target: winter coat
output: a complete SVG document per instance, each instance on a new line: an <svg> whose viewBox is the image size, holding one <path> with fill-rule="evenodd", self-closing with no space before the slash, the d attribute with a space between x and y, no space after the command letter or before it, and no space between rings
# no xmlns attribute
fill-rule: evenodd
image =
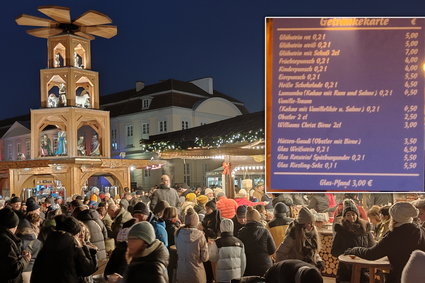
<svg viewBox="0 0 425 283"><path fill-rule="evenodd" d="M151 211L150 213L147 220L154 228L155 234L157 239L164 243L164 244L167 248L168 244L168 234L167 234L165 221L159 218L156 218L154 214Z"/></svg>
<svg viewBox="0 0 425 283"><path fill-rule="evenodd" d="M102 231L101 227L94 219L92 214L89 209L85 209L87 210L80 211L77 216L77 219L81 221L85 224L88 229L90 233L90 242L95 245L98 249L97 253L97 257L98 261L106 259L105 236L106 232L106 227L104 231L105 235ZM104 226L102 222L102 227L105 227Z"/></svg>
<svg viewBox="0 0 425 283"><path fill-rule="evenodd" d="M206 237L210 239L214 239L218 237L220 233L221 214L219 210L214 210L212 213L205 215L204 220L203 218L202 224Z"/></svg>
<svg viewBox="0 0 425 283"><path fill-rule="evenodd" d="M158 189L153 192L155 193L152 194L150 206L151 211L153 211L157 203L162 200L167 201L170 205L178 208L181 205L177 191L175 189L167 187L163 185L160 185Z"/></svg>
<svg viewBox="0 0 425 283"><path fill-rule="evenodd" d="M272 261L270 256L275 253L276 247L274 243L273 239L270 233L262 224L258 222L253 221L247 223L244 227L240 229L238 233L238 237L243 243L245 247L245 251L247 263L247 266L245 271L244 276L252 276L250 275L262 276L265 274L266 270L272 266Z"/></svg>
<svg viewBox="0 0 425 283"><path fill-rule="evenodd" d="M320 239L318 239L314 236L314 232L309 234L310 236L306 235L307 237L304 241L302 248L299 251L297 248L296 230L297 228L293 221L288 228L285 237L283 241L280 245L276 252L276 260L279 261L290 259L295 259L302 260L308 263L310 263L316 266L319 262L323 262L319 254L318 247Z"/></svg>
<svg viewBox="0 0 425 283"><path fill-rule="evenodd" d="M364 219L362 220L368 221L367 213L366 212L363 206L357 205L356 203L356 206L359 212L359 218ZM340 218L342 215L343 208L343 204L341 203L340 202L334 212L334 219Z"/></svg>
<svg viewBox="0 0 425 283"><path fill-rule="evenodd" d="M411 254L415 250L420 250L425 251L425 229L412 223L407 223L398 227L394 227L383 239L374 246L369 248L360 247L356 247L348 250L346 253L355 255L368 260L375 260L387 256L391 265L391 268L388 279L388 283L400 283L402 271L408 260Z"/></svg>
<svg viewBox="0 0 425 283"><path fill-rule="evenodd" d="M132 217L131 214L126 210L123 208L122 207L114 219L111 227L112 231L112 235L115 240L117 236L124 223L128 221L133 218Z"/></svg>
<svg viewBox="0 0 425 283"><path fill-rule="evenodd" d="M229 232L224 232L219 239L215 240L211 245L209 250L210 252L210 262L217 262L216 269L216 282L228 282L234 279L240 279L243 275L245 271L246 265L246 259L244 247L243 243L239 239L235 237Z"/></svg>
<svg viewBox="0 0 425 283"><path fill-rule="evenodd" d="M284 217L276 217L267 224L267 228L272 236L273 239L276 247L279 247L281 243L282 243L285 236L285 234L289 225L293 220L292 218Z"/></svg>
<svg viewBox="0 0 425 283"><path fill-rule="evenodd" d="M334 227L335 235L333 240L331 252L334 257L337 257L345 252L348 248L357 247L365 247L367 248L372 246L376 243L371 233L371 227L369 223L360 219L359 218L358 222L352 224L346 221L339 223L335 223ZM342 281L350 281L351 275L351 265L342 263L339 263L337 273L337 282ZM362 276L362 281L365 281L367 278L364 273Z"/></svg>
<svg viewBox="0 0 425 283"><path fill-rule="evenodd" d="M325 210L329 208L329 198L324 194L313 194L309 196L309 203L308 207L309 209L313 209L318 212L320 213L325 211Z"/></svg>
<svg viewBox="0 0 425 283"><path fill-rule="evenodd" d="M8 230L6 228L0 227L0 257L1 261L0 268L0 282L11 283L15 283L22 282L22 273L28 263L29 262L25 261L21 255L21 240L18 238Z"/></svg>
<svg viewBox="0 0 425 283"><path fill-rule="evenodd" d="M125 276L124 277L124 282L127 283L151 282L154 283L168 283L168 276L167 269L169 258L169 253L168 251L162 242L156 239L151 245L144 250L138 255L133 257L129 265Z"/></svg>
<svg viewBox="0 0 425 283"><path fill-rule="evenodd" d="M236 214L236 210L238 206L238 205L235 200L231 199L226 198L228 197L222 196L217 202L216 204L217 208L220 212L222 217L225 218L229 219L233 218Z"/></svg>
<svg viewBox="0 0 425 283"><path fill-rule="evenodd" d="M195 211L198 215L201 214L205 215L206 213L205 205L202 205L198 203L198 204L195 205L194 208Z"/></svg>
<svg viewBox="0 0 425 283"><path fill-rule="evenodd" d="M124 275L126 270L127 270L128 264L126 259L127 245L128 247L127 242L117 242L115 249L113 250L107 263L105 268L104 275L105 279L107 279L107 276L116 273L120 274L122 276Z"/></svg>
<svg viewBox="0 0 425 283"><path fill-rule="evenodd" d="M194 283L198 282L202 283L206 282L206 275L203 263L209 260L208 248L206 239L202 231L195 228L183 228L185 227L179 229L176 233L175 243L176 245L178 261L177 264L177 282L184 283L192 282Z"/></svg>
<svg viewBox="0 0 425 283"><path fill-rule="evenodd" d="M43 283L47 280L50 282L73 283L77 283L81 282L82 278L90 275L95 272L97 267L96 256L96 251L85 246L81 247L76 246L75 238L69 233L61 231L54 231L49 235L36 260L35 261L31 277L31 283Z"/></svg>
<svg viewBox="0 0 425 283"><path fill-rule="evenodd" d="M31 254L31 259L26 267L23 272L27 272L32 271L33 266L38 254L41 249L42 245L42 242L38 239L37 238L37 233L31 228L24 228L18 236L21 240L22 246L22 250L26 250L30 252Z"/></svg>
<svg viewBox="0 0 425 283"><path fill-rule="evenodd" d="M175 234L178 229L181 225L181 222L177 219L172 219L174 220L167 219L169 220L165 220L166 228L168 239L168 247L174 245L175 245Z"/></svg>
<svg viewBox="0 0 425 283"><path fill-rule="evenodd" d="M250 206L254 206L260 204L264 205L266 203L260 202L253 202L248 200L248 199L244 197L242 198L236 198L234 199L238 205L238 206L245 205Z"/></svg>

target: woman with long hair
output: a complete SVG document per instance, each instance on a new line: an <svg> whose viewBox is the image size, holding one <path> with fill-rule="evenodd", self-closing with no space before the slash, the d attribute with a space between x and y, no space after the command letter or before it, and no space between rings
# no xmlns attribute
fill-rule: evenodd
<svg viewBox="0 0 425 283"><path fill-rule="evenodd" d="M319 254L320 249L321 247L319 234L314 224L315 218L308 208L302 207L298 215L297 219L292 222L287 229L285 237L283 241L276 252L276 259L279 261L290 259L298 259L314 265L320 269L324 269L324 263Z"/></svg>

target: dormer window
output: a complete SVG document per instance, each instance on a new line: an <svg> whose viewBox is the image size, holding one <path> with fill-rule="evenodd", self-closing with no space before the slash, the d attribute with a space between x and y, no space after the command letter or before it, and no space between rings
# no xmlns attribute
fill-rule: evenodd
<svg viewBox="0 0 425 283"><path fill-rule="evenodd" d="M142 110L150 109L149 108L151 99L145 98L147 99L143 99L142 102Z"/></svg>

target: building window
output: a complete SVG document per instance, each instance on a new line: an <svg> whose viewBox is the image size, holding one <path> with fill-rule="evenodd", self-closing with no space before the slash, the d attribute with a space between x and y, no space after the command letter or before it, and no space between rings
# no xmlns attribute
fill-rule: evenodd
<svg viewBox="0 0 425 283"><path fill-rule="evenodd" d="M26 158L29 158L31 149L31 142L30 140L26 140L25 144L26 146L26 151L25 155L26 153Z"/></svg>
<svg viewBox="0 0 425 283"><path fill-rule="evenodd" d="M21 144L19 143L17 143L17 151L18 155L20 153L22 153L21 148Z"/></svg>
<svg viewBox="0 0 425 283"><path fill-rule="evenodd" d="M12 160L13 158L13 153L12 144L7 144L7 150L8 160Z"/></svg>
<svg viewBox="0 0 425 283"><path fill-rule="evenodd" d="M200 123L201 127L202 125L206 125L208 123L202 122Z"/></svg>
<svg viewBox="0 0 425 283"><path fill-rule="evenodd" d="M159 132L162 133L167 132L167 121L160 121L159 124Z"/></svg>
<svg viewBox="0 0 425 283"><path fill-rule="evenodd" d="M117 139L117 130L115 129L114 128L111 132L111 140L116 141Z"/></svg>
<svg viewBox="0 0 425 283"><path fill-rule="evenodd" d="M151 170L150 169L146 169L142 171L144 171L144 177L150 177L151 173L150 175L151 171L150 173Z"/></svg>
<svg viewBox="0 0 425 283"><path fill-rule="evenodd" d="M150 104L150 99L143 99L142 104L142 110L148 109Z"/></svg>
<svg viewBox="0 0 425 283"><path fill-rule="evenodd" d="M149 123L143 123L142 126L142 134L149 134Z"/></svg>
<svg viewBox="0 0 425 283"><path fill-rule="evenodd" d="M131 125L127 125L126 129L127 131L127 147L133 147L133 126Z"/></svg>
<svg viewBox="0 0 425 283"><path fill-rule="evenodd" d="M190 128L189 127L189 122L188 121L184 121L184 120L180 123L182 123L182 130Z"/></svg>
<svg viewBox="0 0 425 283"><path fill-rule="evenodd" d="M190 164L185 163L184 166L184 183L187 183L185 184L190 185Z"/></svg>
<svg viewBox="0 0 425 283"><path fill-rule="evenodd" d="M133 126L132 125L128 125L127 128L127 137L132 137L133 135Z"/></svg>

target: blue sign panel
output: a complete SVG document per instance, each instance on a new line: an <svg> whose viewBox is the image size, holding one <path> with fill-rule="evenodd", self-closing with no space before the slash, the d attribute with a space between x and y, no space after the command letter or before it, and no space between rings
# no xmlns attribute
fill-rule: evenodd
<svg viewBox="0 0 425 283"><path fill-rule="evenodd" d="M270 90L267 94L268 123L267 130L267 165L268 191L372 191L424 191L424 162L423 158L424 144L424 107L425 19L421 18L272 18L268 20L267 38L268 50L267 55Z"/></svg>

